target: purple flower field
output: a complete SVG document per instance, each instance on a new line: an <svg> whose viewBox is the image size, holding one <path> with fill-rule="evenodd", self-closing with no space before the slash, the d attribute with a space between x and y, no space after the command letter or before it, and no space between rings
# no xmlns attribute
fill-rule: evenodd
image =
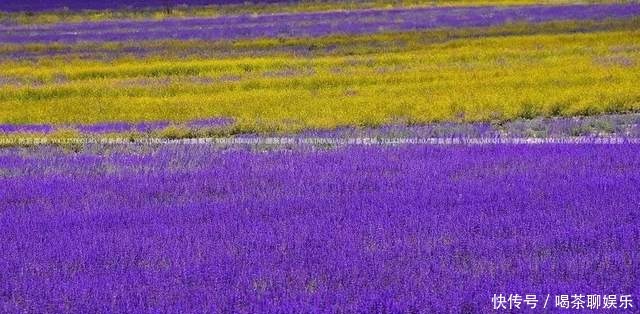
<svg viewBox="0 0 640 314"><path fill-rule="evenodd" d="M351 1L137 0L83 1L79 0L7 1L0 3L0 313L518 313L640 313L640 92L640 3L636 1Z"/></svg>
<svg viewBox="0 0 640 314"><path fill-rule="evenodd" d="M233 124L233 119L225 118L211 118L207 119L201 119L189 121L182 123L171 123L167 121L139 122L140 123L117 122L108 122L93 124L61 125L56 126L52 125L35 124L31 125L23 124L0 124L0 134L25 133L50 133L59 130L65 130L72 129L84 134L97 134L112 133L135 132L146 133L154 131L159 131L170 126L184 127L192 130L221 128Z"/></svg>
<svg viewBox="0 0 640 314"><path fill-rule="evenodd" d="M251 16L246 15L209 18L174 19L158 21L112 21L26 26L22 25L0 25L0 42L17 44L61 42L67 43L84 42L108 42L169 39L184 40L226 40L248 38L293 37L317 37L335 34L367 34L383 32L409 31L449 27L484 27L519 22L538 23L550 21L575 20L600 20L620 18L630 18L640 16L640 4L612 4L606 5L523 6L519 7L463 7L396 9L390 10L365 10L337 12L282 14Z"/></svg>
<svg viewBox="0 0 640 314"><path fill-rule="evenodd" d="M94 146L75 154L55 147L15 148L0 150L0 276L0 313L157 313L161 312L272 313L354 312L369 313L471 313L492 312L492 294L537 294L540 312L545 296L561 294L640 295L640 152L638 145L528 145L356 147L317 151L302 150L262 152L247 150L217 150L207 145L151 146Z"/></svg>
<svg viewBox="0 0 640 314"><path fill-rule="evenodd" d="M425 124L413 126L401 125L389 125L373 128L360 128L346 127L328 130L309 130L293 135L298 138L351 138L364 137L407 138L411 137L418 138L493 138L497 137L516 138L563 138L580 136L597 137L617 137L634 139L640 137L640 115L628 114L621 115L604 115L588 117L560 118L542 118L527 120L522 119L503 123L499 125L488 123L456 123L450 122ZM154 132L159 132L171 126L191 130L195 132L205 130L233 130L234 120L230 118L210 118L187 121L182 123L172 123L165 121L141 122L137 123L119 122L109 122L93 124L68 125L20 124L0 124L0 134L40 133L47 134L57 131L72 129L86 135L112 134L130 132L137 132L141 134L150 134Z"/></svg>
<svg viewBox="0 0 640 314"><path fill-rule="evenodd" d="M242 0L120 0L98 1L74 0L49 0L41 1L4 1L0 2L0 11L10 12L21 11L29 11L33 12L42 11L61 10L65 9L72 10L107 10L120 9L143 8L152 8L172 6L187 5L195 6L210 5L240 4L249 3L269 3L286 2L281 0L256 0L252 1Z"/></svg>

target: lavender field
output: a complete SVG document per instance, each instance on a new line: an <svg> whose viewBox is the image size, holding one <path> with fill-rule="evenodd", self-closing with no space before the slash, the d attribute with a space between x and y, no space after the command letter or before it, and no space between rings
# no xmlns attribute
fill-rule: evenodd
<svg viewBox="0 0 640 314"><path fill-rule="evenodd" d="M128 9L157 8L192 5L195 6L229 4L258 3L268 3L287 2L282 0L261 0L257 1L237 0L120 0L98 1L68 0L49 0L45 1L8 1L0 3L0 11L12 12L21 11L33 12L59 10L107 10Z"/></svg>
<svg viewBox="0 0 640 314"><path fill-rule="evenodd" d="M639 313L640 305L640 6L637 1L427 0L281 1L138 0L134 1L0 1L0 313L465 313Z"/></svg>
<svg viewBox="0 0 640 314"><path fill-rule="evenodd" d="M258 16L246 15L191 19L170 19L159 21L113 21L42 25L0 25L0 42L11 43L82 42L107 42L170 39L181 40L212 40L250 38L289 37L317 37L335 34L368 34L381 32L410 31L449 27L471 27L492 26L510 23L539 23L548 21L577 20L596 20L630 18L640 15L640 4L601 4L592 5L535 6L493 7L423 8L384 10L369 10L334 12L321 12L290 14L277 14Z"/></svg>
<svg viewBox="0 0 640 314"><path fill-rule="evenodd" d="M325 151L279 151L263 153L242 149L222 151L198 145L151 147L94 147L76 155L52 148L3 150L0 156L1 220L2 307L7 312L154 312L369 312L489 312L493 293L537 294L539 299L548 294L639 294L640 157L637 145L575 145L447 147L354 147Z"/></svg>

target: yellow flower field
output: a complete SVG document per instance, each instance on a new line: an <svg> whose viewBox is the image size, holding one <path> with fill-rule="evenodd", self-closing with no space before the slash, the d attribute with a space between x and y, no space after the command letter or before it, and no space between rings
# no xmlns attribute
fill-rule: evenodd
<svg viewBox="0 0 640 314"><path fill-rule="evenodd" d="M122 57L110 60L50 57L29 61L4 61L0 67L0 77L15 83L0 85L0 124L65 124L119 121L133 122L163 120L180 122L199 118L220 117L234 118L238 131L297 131L303 129L325 129L340 126L372 126L390 123L421 123L437 121L501 121L542 116L581 115L636 111L640 106L640 30L627 29L589 33L517 35L435 41L433 33L377 34L352 38L336 37L315 39L251 41L251 45L274 47L302 42L320 47L332 46L333 50L316 54L277 52L252 57L241 54L203 58L195 56L168 55L144 58ZM369 52L367 47L392 41L392 48ZM248 43L239 41L231 44L237 49ZM341 49L341 43L350 45L351 49Z"/></svg>

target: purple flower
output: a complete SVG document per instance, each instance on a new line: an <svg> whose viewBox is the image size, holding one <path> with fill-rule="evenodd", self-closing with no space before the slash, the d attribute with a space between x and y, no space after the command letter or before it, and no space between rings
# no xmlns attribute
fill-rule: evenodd
<svg viewBox="0 0 640 314"><path fill-rule="evenodd" d="M640 16L640 4L608 4L600 5L528 6L419 8L384 10L366 10L339 12L280 14L253 16L227 16L212 18L171 19L159 21L110 21L41 25L0 25L0 41L6 43L59 42L73 43L78 42L101 42L173 39L184 40L194 39L205 40L220 40L269 37L315 37L336 34L367 34L394 31L408 31L447 27L473 27L490 26L518 22L536 23L560 20L602 20L616 18L629 18Z"/></svg>
<svg viewBox="0 0 640 314"><path fill-rule="evenodd" d="M49 125L25 124L0 124L0 133L16 133L21 132L25 133L29 132L40 133L50 133L54 128Z"/></svg>
<svg viewBox="0 0 640 314"><path fill-rule="evenodd" d="M28 0L26 1L6 1L0 2L0 11L12 12L21 11L35 12L36 11L47 11L68 9L69 10L103 10L126 9L155 8L159 8L184 5L196 6L211 5L244 4L248 2L265 3L271 3L286 2L281 0L262 0L258 1L236 0L140 0L120 0L98 1L70 0L54 0L40 1Z"/></svg>
<svg viewBox="0 0 640 314"><path fill-rule="evenodd" d="M355 147L318 151L300 149L262 153L241 149L220 151L209 145L166 145L158 148L134 146L87 147L78 154L48 146L0 150L0 264L0 301L5 312L369 312L491 312L493 294L535 294L539 300L561 294L631 294L637 307L640 260L636 250L639 246L640 162L639 145L615 145L534 145Z"/></svg>

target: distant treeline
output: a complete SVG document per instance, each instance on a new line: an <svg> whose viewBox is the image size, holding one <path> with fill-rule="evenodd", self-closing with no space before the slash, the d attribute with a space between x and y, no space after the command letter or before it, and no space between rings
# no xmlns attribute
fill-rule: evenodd
<svg viewBox="0 0 640 314"><path fill-rule="evenodd" d="M169 8L182 5L190 5L194 6L213 5L240 4L248 3L253 4L267 3L292 2L299 2L295 0L119 0L99 1L77 0L37 0L17 1L9 0L7 1L0 1L0 11L11 12L34 12L64 10L70 10L74 11L81 10L103 10L116 9L139 8Z"/></svg>

